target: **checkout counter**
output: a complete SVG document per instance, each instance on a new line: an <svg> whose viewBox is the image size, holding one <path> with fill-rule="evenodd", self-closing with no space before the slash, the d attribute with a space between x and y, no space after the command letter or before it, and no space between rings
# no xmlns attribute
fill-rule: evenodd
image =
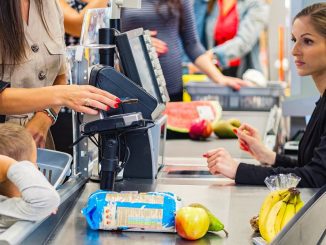
<svg viewBox="0 0 326 245"><path fill-rule="evenodd" d="M36 223L18 222L0 236L0 244L131 244L234 244L252 244L252 237L257 236L250 227L249 220L259 212L260 205L269 191L266 187L235 186L233 181L222 176L213 176L209 174L202 153L209 149L221 146L229 150L233 156L243 161L259 164L238 149L236 140L219 140L212 138L201 142L186 140L165 140L166 132L166 118L161 114L168 99L164 78L154 49L152 49L149 36L142 29L125 33L114 34L108 30L104 30L104 36L113 34L121 59L124 75L116 71L106 64L93 67L87 82L113 93L121 97L138 98L138 104L127 104L116 110L110 110L110 113L102 113L100 118L91 119L81 114L74 114L74 136L81 141L74 147L74 162L72 175L58 190L61 197L61 204L56 214ZM184 205L196 202L201 203L211 210L224 224L229 233L229 237L225 237L224 233L209 233L202 239L192 242L186 241L174 233L126 232L96 231L90 229L81 213L81 209L85 206L90 195L100 189L147 192L151 191L172 192L181 197ZM270 112L241 112L224 112L225 117L236 117L257 127L262 133L267 132L270 124ZM78 78L85 84L85 75L89 69L84 67L85 60L78 60L73 68L77 78L81 71L83 75ZM316 193L316 189L300 189L303 201L307 202ZM92 170L96 164L100 165L99 181L90 180ZM105 52L101 54L110 56L107 62L112 62L112 54ZM119 142L122 134L125 141Z"/></svg>

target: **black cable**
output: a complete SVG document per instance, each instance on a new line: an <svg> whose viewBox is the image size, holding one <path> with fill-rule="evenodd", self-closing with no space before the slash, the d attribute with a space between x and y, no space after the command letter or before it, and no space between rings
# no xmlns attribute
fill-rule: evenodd
<svg viewBox="0 0 326 245"><path fill-rule="evenodd" d="M97 148L98 146L98 142L95 137L96 136L92 135L88 137Z"/></svg>

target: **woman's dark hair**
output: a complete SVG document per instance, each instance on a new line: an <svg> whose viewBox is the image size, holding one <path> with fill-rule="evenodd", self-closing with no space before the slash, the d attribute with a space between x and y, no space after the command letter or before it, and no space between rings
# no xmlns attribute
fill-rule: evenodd
<svg viewBox="0 0 326 245"><path fill-rule="evenodd" d="M326 3L317 3L312 5L311 5L303 9L295 16L293 21L301 17L309 17L310 21L313 26L317 31L319 33L326 38Z"/></svg>
<svg viewBox="0 0 326 245"><path fill-rule="evenodd" d="M163 17L164 18L162 14L160 13L162 4L167 5L168 11L168 19L173 16L177 16L180 15L180 25L179 27L181 31L183 28L183 9L181 1L183 0L159 0L158 4L157 5L157 13ZM190 0L186 0L184 1L188 1Z"/></svg>
<svg viewBox="0 0 326 245"><path fill-rule="evenodd" d="M6 60L10 64L16 65L26 57L26 50L27 42L24 31L24 24L22 14L21 0L1 0L0 3L0 60L1 63L0 78L2 78L4 74L4 64ZM46 22L44 16L42 0L35 0L39 13L48 31Z"/></svg>

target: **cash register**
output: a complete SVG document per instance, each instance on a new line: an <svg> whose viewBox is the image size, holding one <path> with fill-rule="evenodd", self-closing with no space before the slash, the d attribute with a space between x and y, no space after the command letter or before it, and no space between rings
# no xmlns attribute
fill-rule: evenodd
<svg viewBox="0 0 326 245"><path fill-rule="evenodd" d="M124 101L132 101L132 103L122 103L119 108L112 108L108 111L100 111L100 117L93 120L86 119L83 115L77 115L74 120L75 140L87 137L98 147L98 154L100 185L101 189L108 190L113 190L115 181L118 173L123 171L122 178L155 179L158 172L164 161L164 148L166 133L166 116L161 115L169 98L162 70L155 49L151 43L150 33L141 28L122 33L117 28L100 28L99 33L99 44L111 45L117 48L99 51L99 63L90 69L85 67L87 62L81 60L75 64L72 70L72 76L85 82L85 72L90 70L87 83L112 93ZM79 163L75 170L87 176L89 171L89 160L88 141L83 141L74 147L75 161ZM118 57L120 62L119 70L115 66L114 57ZM119 28L119 23L115 20L114 24Z"/></svg>

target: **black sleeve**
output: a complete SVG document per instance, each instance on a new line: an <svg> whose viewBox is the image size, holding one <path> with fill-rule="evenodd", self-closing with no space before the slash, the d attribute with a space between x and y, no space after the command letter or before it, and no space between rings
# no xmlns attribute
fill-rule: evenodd
<svg viewBox="0 0 326 245"><path fill-rule="evenodd" d="M0 93L5 89L10 86L10 83L6 82L0 80Z"/></svg>
<svg viewBox="0 0 326 245"><path fill-rule="evenodd" d="M274 167L294 167L298 166L298 161L295 159L293 159L287 156L278 154L276 156L275 162L273 166Z"/></svg>
<svg viewBox="0 0 326 245"><path fill-rule="evenodd" d="M326 133L324 133L318 146L314 150L313 156L309 163L302 167L287 168L283 167L274 167L276 168L252 165L241 163L240 164L237 170L235 181L237 184L256 185L264 185L265 178L272 175L293 173L302 178L298 186L300 187L319 188L326 184Z"/></svg>

